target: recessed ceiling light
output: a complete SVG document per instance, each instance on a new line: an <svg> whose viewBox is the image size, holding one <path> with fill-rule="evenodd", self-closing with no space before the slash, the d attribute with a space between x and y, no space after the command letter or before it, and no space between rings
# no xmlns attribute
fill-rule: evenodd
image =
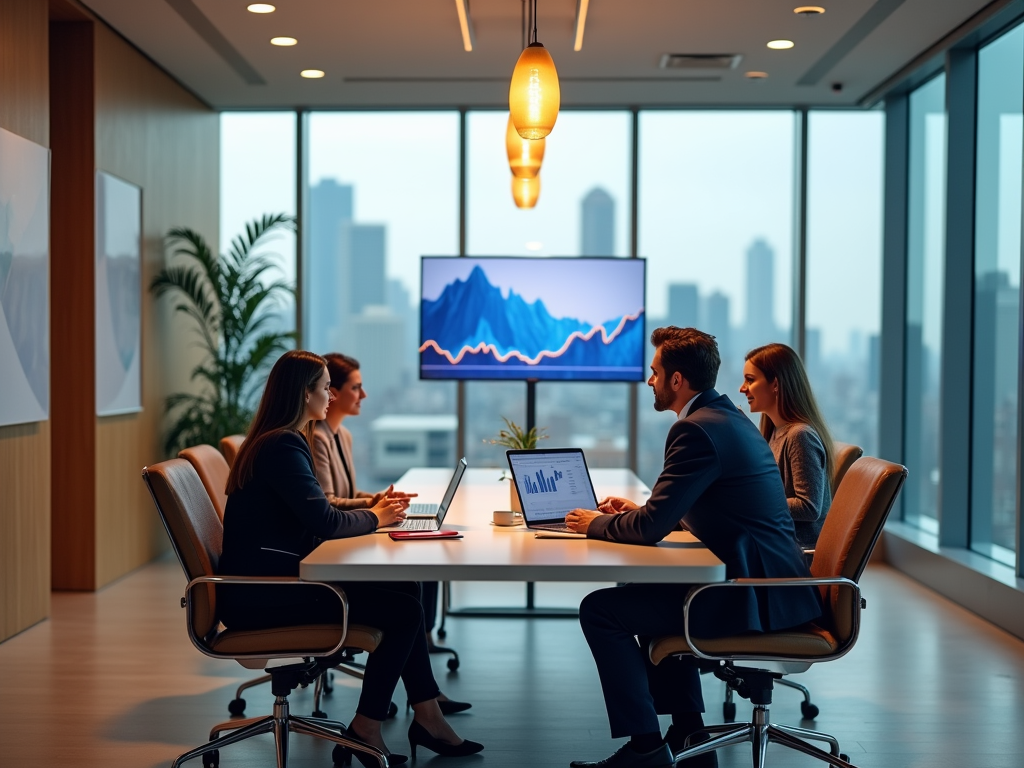
<svg viewBox="0 0 1024 768"><path fill-rule="evenodd" d="M325 77L325 72L321 70L315 69L308 69L300 71L300 75L304 78L311 79L316 79Z"/></svg>
<svg viewBox="0 0 1024 768"><path fill-rule="evenodd" d="M767 43L767 48L775 50L784 50L794 48L794 43L790 40L772 40Z"/></svg>
<svg viewBox="0 0 1024 768"><path fill-rule="evenodd" d="M267 3L254 3L247 6L247 10L252 13L261 14L266 14L274 12L277 8L275 6Z"/></svg>
<svg viewBox="0 0 1024 768"><path fill-rule="evenodd" d="M271 45L286 47L297 45L297 38L283 36L281 37L275 37L270 40Z"/></svg>
<svg viewBox="0 0 1024 768"><path fill-rule="evenodd" d="M745 73L745 77L752 80L763 80L768 77L768 73L763 71L749 71Z"/></svg>
<svg viewBox="0 0 1024 768"><path fill-rule="evenodd" d="M823 14L826 10L822 7L818 6L801 6L794 9L794 14L805 16L814 16Z"/></svg>

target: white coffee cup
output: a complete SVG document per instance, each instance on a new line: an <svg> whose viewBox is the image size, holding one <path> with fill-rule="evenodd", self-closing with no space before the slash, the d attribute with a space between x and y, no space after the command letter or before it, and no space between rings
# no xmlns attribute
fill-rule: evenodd
<svg viewBox="0 0 1024 768"><path fill-rule="evenodd" d="M494 524L500 526L511 526L516 524L516 517L514 512L510 510L496 510L492 512L492 519Z"/></svg>

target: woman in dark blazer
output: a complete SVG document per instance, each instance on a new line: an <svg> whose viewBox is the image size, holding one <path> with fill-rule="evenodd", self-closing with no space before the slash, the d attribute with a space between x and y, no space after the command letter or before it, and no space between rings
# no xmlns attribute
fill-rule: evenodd
<svg viewBox="0 0 1024 768"><path fill-rule="evenodd" d="M260 576L298 576L299 562L323 540L371 533L380 525L387 525L404 518L402 501L385 499L370 509L342 510L332 507L317 482L310 445L315 422L324 418L331 399L330 380L323 358L305 351L288 351L277 361L270 373L257 413L229 476L221 572L229 574ZM381 735L381 725L400 677L416 714L408 732L411 746L422 745L442 755L457 756L480 752L482 744L460 739L444 718L436 701L439 691L431 670L416 583L342 583L349 600L349 622L381 628L384 639L368 659L360 699L349 727L349 734L389 753ZM269 587L220 587L221 618L226 626L239 629L272 627L302 623L341 623L340 603L328 595L296 601L296 589ZM392 766L406 762L405 755L389 755Z"/></svg>

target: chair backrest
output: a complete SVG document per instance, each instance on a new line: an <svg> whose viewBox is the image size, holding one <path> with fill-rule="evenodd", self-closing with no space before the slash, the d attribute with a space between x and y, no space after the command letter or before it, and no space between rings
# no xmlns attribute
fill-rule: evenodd
<svg viewBox="0 0 1024 768"><path fill-rule="evenodd" d="M230 469L233 465L245 436L240 434L236 434L221 438L219 446L221 451Z"/></svg>
<svg viewBox="0 0 1024 768"><path fill-rule="evenodd" d="M223 543L223 526L197 472L187 460L178 458L165 461L143 469L143 476L179 561L189 582L196 577L216 575ZM193 591L193 629L197 638L204 638L217 626L215 591L213 584Z"/></svg>
<svg viewBox="0 0 1024 768"><path fill-rule="evenodd" d="M814 577L844 577L858 583L866 566L889 513L907 476L907 469L901 465L871 457L862 457L852 464L837 492L818 539L810 571ZM848 639L853 631L853 595L851 589L836 587L822 588L826 611L825 620L841 641Z"/></svg>
<svg viewBox="0 0 1024 768"><path fill-rule="evenodd" d="M219 518L223 520L227 501L226 488L230 468L223 455L213 446L203 444L187 448L178 453L178 457L187 460L195 469L203 484Z"/></svg>
<svg viewBox="0 0 1024 768"><path fill-rule="evenodd" d="M858 446L841 442L834 441L834 470L831 484L832 490L832 496L834 497L843 479L850 468L863 454L863 449Z"/></svg>

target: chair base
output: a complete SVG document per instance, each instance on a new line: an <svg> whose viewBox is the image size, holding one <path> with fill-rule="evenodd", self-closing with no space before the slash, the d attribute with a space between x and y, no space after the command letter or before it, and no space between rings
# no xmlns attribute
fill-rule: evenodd
<svg viewBox="0 0 1024 768"><path fill-rule="evenodd" d="M276 747L277 768L287 768L290 733L299 733L330 741L356 751L368 754L377 760L381 768L388 768L388 760L382 751L345 736L346 724L337 721L314 719L291 715L287 697L278 695L275 700L272 715L250 719L228 721L217 725L210 731L210 741L183 754L173 761L172 768L178 768L185 762L193 758L203 756L203 765L207 768L215 768L219 763L219 749L263 733L273 733ZM229 731L226 736L220 735Z"/></svg>
<svg viewBox="0 0 1024 768"><path fill-rule="evenodd" d="M675 753L674 758L676 762L714 751L723 747L749 742L752 746L752 768L765 768L767 745L772 742L803 753L822 761L835 768L856 768L840 751L838 741L833 736L815 731L770 723L768 719L769 712L767 705L755 705L751 722L743 724L706 725L702 730L710 735L710 739L692 747L688 746L681 752ZM807 740L826 742L830 748L828 752L809 744Z"/></svg>

